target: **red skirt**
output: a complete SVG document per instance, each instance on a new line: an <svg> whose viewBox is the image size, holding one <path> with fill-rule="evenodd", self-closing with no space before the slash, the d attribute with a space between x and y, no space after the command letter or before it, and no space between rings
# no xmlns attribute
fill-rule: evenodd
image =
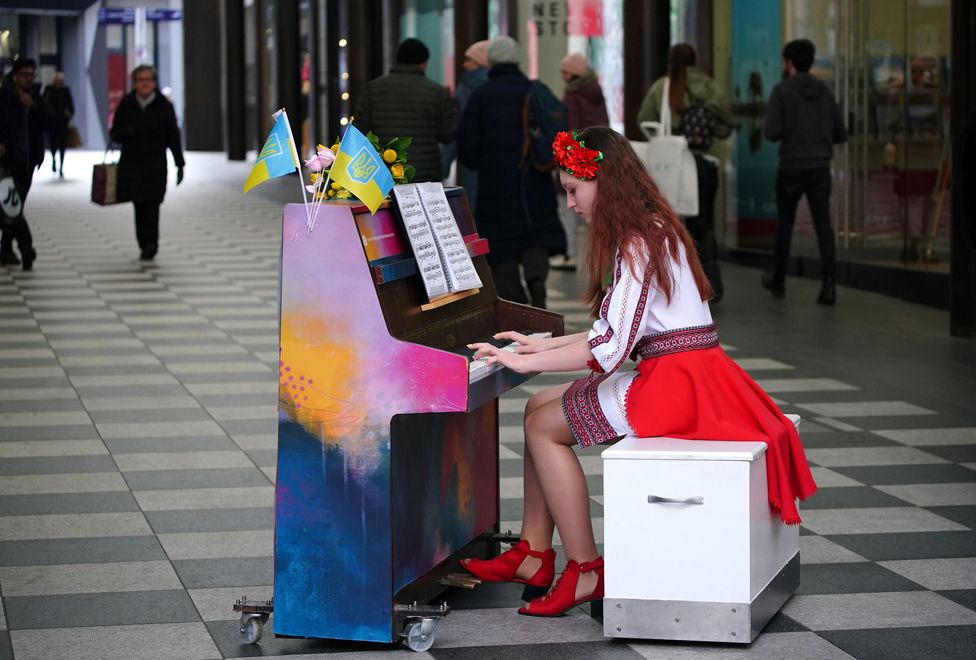
<svg viewBox="0 0 976 660"><path fill-rule="evenodd" d="M628 390L626 408L628 420L638 437L667 437L698 440L763 441L767 446L766 456L768 497L770 505L779 511L784 524L797 524L801 522L795 499L804 500L817 490L796 429L764 391L718 346L711 348L688 350L642 359L637 368L639 374Z"/></svg>

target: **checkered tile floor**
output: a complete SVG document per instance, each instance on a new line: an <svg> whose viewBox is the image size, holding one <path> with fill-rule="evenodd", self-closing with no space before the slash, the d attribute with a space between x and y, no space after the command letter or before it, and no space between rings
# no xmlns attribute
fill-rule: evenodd
<svg viewBox="0 0 976 660"><path fill-rule="evenodd" d="M245 197L238 193L248 168L214 155L190 154L185 186L172 190L163 208L161 251L155 263L138 263L129 206L97 208L87 202L88 171L96 155L71 151L64 182L41 170L26 206L40 256L32 273L0 269L0 659L172 659L270 656L350 658L381 655L415 657L403 648L265 637L257 646L240 646L231 602L239 595L270 597L275 439L276 283L280 200L297 198L297 180L278 180ZM791 279L786 300L774 301L759 289L757 271L725 265L728 295L715 314L725 347L784 407L805 417L801 430L821 491L803 507L801 588L752 646L610 642L583 609L559 620L516 617L519 589L512 585L489 585L445 595L455 611L439 626L434 658L971 658L976 633L976 343L947 337L947 314L844 288L835 309L814 306L815 284ZM530 393L561 378L541 375L501 400L502 528L517 531L522 508L520 411ZM572 274L553 273L551 301L573 330L586 326ZM597 533L602 541L602 486L599 448L582 452Z"/></svg>

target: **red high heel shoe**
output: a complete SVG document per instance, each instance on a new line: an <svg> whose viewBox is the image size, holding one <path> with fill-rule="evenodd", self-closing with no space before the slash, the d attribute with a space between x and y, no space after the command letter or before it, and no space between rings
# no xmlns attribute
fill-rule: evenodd
<svg viewBox="0 0 976 660"><path fill-rule="evenodd" d="M554 576L555 551L551 548L542 552L531 549L528 542L522 539L509 550L490 560L471 558L459 562L462 568L485 581L502 582L516 582L526 585L521 598L525 601L529 601L546 593L553 582ZM528 555L543 560L540 568L528 579L516 577L517 570Z"/></svg>
<svg viewBox="0 0 976 660"><path fill-rule="evenodd" d="M602 601L604 594L604 563L602 557L598 557L592 561L581 564L571 560L551 591L539 598L532 600L527 607L523 607L518 610L519 614L532 616L547 617L560 616L573 607L592 601ZM580 575L592 571L597 572L598 578L596 586L591 594L576 600L576 590Z"/></svg>

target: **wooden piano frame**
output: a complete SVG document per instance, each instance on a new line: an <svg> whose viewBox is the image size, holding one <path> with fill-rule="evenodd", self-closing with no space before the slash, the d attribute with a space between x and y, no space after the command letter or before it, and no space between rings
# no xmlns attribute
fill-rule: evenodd
<svg viewBox="0 0 976 660"><path fill-rule="evenodd" d="M278 457L275 496L274 633L285 636L394 643L403 635L403 609L429 601L444 589L439 580L483 533L499 531L498 396L528 379L503 368L469 384L467 357L452 351L506 328L563 334L561 315L498 299L486 259L487 245L478 235L462 190L453 188L446 194L484 286L476 294L424 311L421 306L429 302L405 240L395 205L388 204L373 217L363 206L323 204L313 231L308 233L303 205L288 205L284 211L279 300L280 342Z"/></svg>

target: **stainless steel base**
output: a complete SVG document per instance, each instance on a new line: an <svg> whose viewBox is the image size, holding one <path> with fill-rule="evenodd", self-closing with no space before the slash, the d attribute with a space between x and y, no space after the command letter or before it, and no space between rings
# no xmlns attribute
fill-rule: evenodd
<svg viewBox="0 0 976 660"><path fill-rule="evenodd" d="M611 637L750 644L800 585L800 558L797 552L751 603L731 603L688 601L675 601L605 598L604 603L604 636Z"/></svg>

